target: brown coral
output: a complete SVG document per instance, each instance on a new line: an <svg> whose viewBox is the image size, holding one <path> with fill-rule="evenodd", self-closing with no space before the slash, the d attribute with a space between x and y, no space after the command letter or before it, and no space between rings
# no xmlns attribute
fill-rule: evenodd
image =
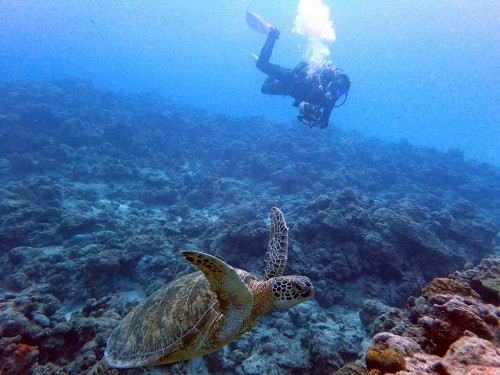
<svg viewBox="0 0 500 375"><path fill-rule="evenodd" d="M466 330L473 332L480 337L490 341L498 340L500 332L498 327L500 320L496 315L493 306L484 304L476 299L452 295L433 295L429 301L432 306L429 310L429 315L419 319L419 325L425 329L427 336L434 342L436 346L433 354L443 355L448 349L451 344L462 336Z"/></svg>
<svg viewBox="0 0 500 375"><path fill-rule="evenodd" d="M8 375L12 375L26 373L31 373L30 368L38 361L39 352L38 348L21 343L21 336L17 336L12 338L0 338L0 374Z"/></svg>
<svg viewBox="0 0 500 375"><path fill-rule="evenodd" d="M480 338L467 330L462 338L453 343L442 361L442 365L447 374L471 374L475 371L484 371L476 373L487 374L500 374L500 349L490 342Z"/></svg>
<svg viewBox="0 0 500 375"><path fill-rule="evenodd" d="M395 373L406 369L406 363L405 359L403 355L399 354L393 349L389 348L381 350L375 346L373 346L366 352L366 362L367 366L371 374L371 370L379 370L383 373Z"/></svg>
<svg viewBox="0 0 500 375"><path fill-rule="evenodd" d="M450 294L457 295L465 297L472 297L478 299L480 298L479 294L472 289L468 283L462 282L458 282L454 280L447 278L434 278L427 286L422 289L422 296L428 299L432 296L438 294Z"/></svg>
<svg viewBox="0 0 500 375"><path fill-rule="evenodd" d="M368 370L365 368L359 365L351 363L344 366L344 367L333 373L333 375L369 375Z"/></svg>

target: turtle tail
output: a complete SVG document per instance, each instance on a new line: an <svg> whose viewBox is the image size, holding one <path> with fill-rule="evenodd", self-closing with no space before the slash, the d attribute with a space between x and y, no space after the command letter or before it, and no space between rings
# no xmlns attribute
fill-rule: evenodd
<svg viewBox="0 0 500 375"><path fill-rule="evenodd" d="M107 371L111 369L111 367L103 360L105 359L101 359L98 363L93 366L86 374L87 375L101 375L107 373Z"/></svg>

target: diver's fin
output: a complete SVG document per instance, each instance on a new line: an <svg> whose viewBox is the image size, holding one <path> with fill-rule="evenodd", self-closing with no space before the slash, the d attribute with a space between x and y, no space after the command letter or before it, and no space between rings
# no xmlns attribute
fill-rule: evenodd
<svg viewBox="0 0 500 375"><path fill-rule="evenodd" d="M256 31L267 35L269 31L272 27L272 25L264 20L259 16L254 13L246 11L246 20L249 26Z"/></svg>
<svg viewBox="0 0 500 375"><path fill-rule="evenodd" d="M254 60L254 62L257 62L259 58L256 54L252 53L250 53L252 57Z"/></svg>

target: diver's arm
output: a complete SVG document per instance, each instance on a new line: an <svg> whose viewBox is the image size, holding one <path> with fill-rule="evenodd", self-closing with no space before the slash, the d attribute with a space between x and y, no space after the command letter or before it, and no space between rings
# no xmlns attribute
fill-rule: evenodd
<svg viewBox="0 0 500 375"><path fill-rule="evenodd" d="M328 126L330 117L334 104L334 102L327 102L327 103L324 107L323 112L321 118L317 121L317 125L321 128L325 128Z"/></svg>

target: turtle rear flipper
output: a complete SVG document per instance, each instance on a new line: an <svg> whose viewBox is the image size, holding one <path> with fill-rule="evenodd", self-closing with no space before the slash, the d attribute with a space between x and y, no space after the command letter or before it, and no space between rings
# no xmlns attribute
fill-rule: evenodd
<svg viewBox="0 0 500 375"><path fill-rule="evenodd" d="M100 361L89 370L86 374L87 375L100 375L104 374L109 370L112 368L106 363L104 359L100 359L102 360Z"/></svg>
<svg viewBox="0 0 500 375"><path fill-rule="evenodd" d="M202 271L209 283L211 288L218 297L220 313L224 315L224 324L221 325L220 340L230 335L234 335L234 327L239 327L244 320L250 315L253 304L253 298L251 292L235 270L230 266L221 260L211 255L195 251L182 251L181 255L192 264Z"/></svg>

